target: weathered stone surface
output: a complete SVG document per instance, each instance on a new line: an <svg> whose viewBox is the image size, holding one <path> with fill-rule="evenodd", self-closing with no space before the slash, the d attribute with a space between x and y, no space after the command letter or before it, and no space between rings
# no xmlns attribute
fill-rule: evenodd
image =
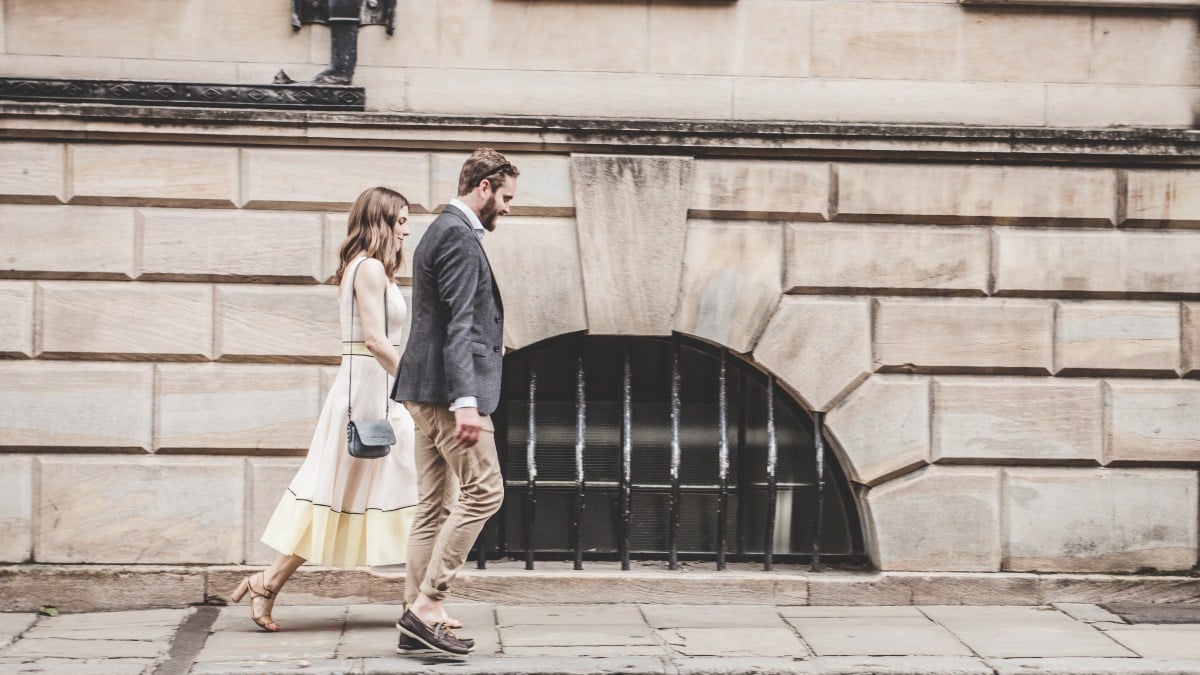
<svg viewBox="0 0 1200 675"><path fill-rule="evenodd" d="M922 610L933 619L952 632L977 654L984 657L1118 657L1131 655L1128 651L1087 624L1077 622L1055 610L1037 607L927 607Z"/></svg>
<svg viewBox="0 0 1200 675"><path fill-rule="evenodd" d="M784 285L789 292L848 291L885 289L905 291L922 290L957 291L981 295L987 292L989 269L989 234L983 230L939 228L804 224L787 226L787 270Z"/></svg>
<svg viewBox="0 0 1200 675"><path fill-rule="evenodd" d="M690 208L692 217L721 217L811 220L826 220L830 215L830 190L832 177L830 164L821 162L725 160L696 160Z"/></svg>
<svg viewBox="0 0 1200 675"><path fill-rule="evenodd" d="M569 158L563 155L506 153L506 157L521 171L511 211L512 215L535 215L568 216L574 215L574 196ZM458 193L458 181L462 166L470 153L456 154L434 154L431 158L430 210L441 211ZM507 228L509 221L502 218L496 232L502 232Z"/></svg>
<svg viewBox="0 0 1200 675"><path fill-rule="evenodd" d="M502 645L524 647L535 646L632 645L655 645L656 641L653 633L640 619L637 623L617 624L539 625L535 631L523 626L499 626Z"/></svg>
<svg viewBox="0 0 1200 675"><path fill-rule="evenodd" d="M428 211L430 163L428 154L412 152L316 149L267 149L251 148L242 150L243 205L254 208L325 209L348 210L361 192L375 185L384 185L400 192L407 198L415 211Z"/></svg>
<svg viewBox="0 0 1200 675"><path fill-rule="evenodd" d="M806 77L810 75L812 6L807 3L798 3L787 0L767 0L763 2L748 3L737 8L742 17L739 38L736 42L735 72L742 75L761 76Z"/></svg>
<svg viewBox="0 0 1200 675"><path fill-rule="evenodd" d="M692 161L688 158L606 155L573 155L571 167L576 197L578 235L589 328L592 334L643 335L669 335L672 329L685 244L687 205L691 195Z"/></svg>
<svg viewBox="0 0 1200 675"><path fill-rule="evenodd" d="M866 299L840 299L784 297L754 350L754 359L798 392L807 408L825 412L870 373L870 305Z"/></svg>
<svg viewBox="0 0 1200 675"><path fill-rule="evenodd" d="M810 576L810 597L812 606L865 606L876 607L882 605L1038 605L1038 575L991 573L984 574L952 573L893 573L858 575L840 575L827 573Z"/></svg>
<svg viewBox="0 0 1200 675"><path fill-rule="evenodd" d="M1180 305L1173 303L1135 303L1063 302L1058 305L1056 322L1055 367L1058 373L1083 373L1101 371L1132 371L1144 374L1176 374L1180 367Z"/></svg>
<svg viewBox="0 0 1200 675"><path fill-rule="evenodd" d="M0 240L5 241L5 250L0 262L0 272L23 276L126 279L134 276L135 218L133 209L62 206L0 205Z"/></svg>
<svg viewBox="0 0 1200 675"><path fill-rule="evenodd" d="M496 232L485 237L484 245L504 302L504 326L507 345L512 348L520 348L553 336L588 329L588 321L585 311L583 281L575 221L569 219L533 218L503 218Z"/></svg>
<svg viewBox="0 0 1200 675"><path fill-rule="evenodd" d="M891 370L936 372L955 371L988 372L1016 371L1048 374L1052 367L1054 308L1051 303L1017 300L939 300L877 299L876 304L874 336L875 340L874 358L876 367Z"/></svg>
<svg viewBox="0 0 1200 675"><path fill-rule="evenodd" d="M169 205L226 208L236 206L239 192L238 150L233 148L174 145L88 144L68 146L71 165L69 193L71 203Z"/></svg>
<svg viewBox="0 0 1200 675"><path fill-rule="evenodd" d="M33 461L32 457L12 456L0 456L0 562L22 563L30 560L32 553L33 492ZM0 629L0 641L4 632Z"/></svg>
<svg viewBox="0 0 1200 675"><path fill-rule="evenodd" d="M82 640L63 637L57 638L32 638L22 639L5 651L6 656L31 660L58 657L76 659L128 659L137 658L150 659L157 658L169 645L158 646L152 642L135 640Z"/></svg>
<svg viewBox="0 0 1200 675"><path fill-rule="evenodd" d="M879 675L994 675L992 669L979 659L967 657L923 656L831 656L829 657L817 657L808 662L818 673L833 675L856 675L867 672Z"/></svg>
<svg viewBox="0 0 1200 675"><path fill-rule="evenodd" d="M1195 85L1188 73L1200 55L1197 50L1198 26L1184 14L1155 12L1151 13L1099 13L1095 16L1091 58L1091 81L1136 84Z"/></svg>
<svg viewBox="0 0 1200 675"><path fill-rule="evenodd" d="M1051 85L1046 86L1046 126L1056 127L1093 128L1105 126L1186 127L1192 123L1194 96L1190 88L1169 86L1087 85Z"/></svg>
<svg viewBox="0 0 1200 675"><path fill-rule="evenodd" d="M704 606L654 605L640 605L641 612L650 626L658 629L669 628L756 628L786 628L776 608L758 605L734 606L721 605L715 606Z"/></svg>
<svg viewBox="0 0 1200 675"><path fill-rule="evenodd" d="M1107 574L1081 575L1038 575L1042 603L1065 602L1086 602L1090 603L1126 601L1139 602L1192 603L1200 601L1200 579L1180 576L1152 576L1148 575L1124 576Z"/></svg>
<svg viewBox="0 0 1200 675"><path fill-rule="evenodd" d="M195 660L199 663L245 660L262 661L287 661L333 659L347 611L345 607L289 607L280 609L277 617L282 625L288 625L289 630L281 631L275 640L263 641L260 633L248 620L249 611L244 607L230 607L223 611L242 615L236 629L232 627L216 631L210 635Z"/></svg>
<svg viewBox="0 0 1200 675"><path fill-rule="evenodd" d="M0 144L0 195L8 201L14 200L30 202L57 203L64 200L65 162L65 145L52 143L4 142Z"/></svg>
<svg viewBox="0 0 1200 675"><path fill-rule="evenodd" d="M730 221L691 221L689 223L678 309L675 320L675 330L700 337L724 345L737 352L749 352L761 333L779 299L781 287L783 235L779 225L744 224Z"/></svg>
<svg viewBox="0 0 1200 675"><path fill-rule="evenodd" d="M151 445L153 373L150 364L114 364L47 362L0 362L0 446L17 449L54 447L77 448L148 449Z"/></svg>
<svg viewBox="0 0 1200 675"><path fill-rule="evenodd" d="M917 607L911 606L800 606L798 607L781 607L777 608L780 615L785 618L811 618L828 617L832 618L845 617L851 618L894 617L924 618L924 616Z"/></svg>
<svg viewBox="0 0 1200 675"><path fill-rule="evenodd" d="M242 459L154 458L84 457L41 457L39 463L38 520L34 552L38 562L139 563L227 563L241 560L244 517L244 476Z"/></svg>
<svg viewBox="0 0 1200 675"><path fill-rule="evenodd" d="M1113 294L1188 294L1200 286L1200 269L1188 263L1192 256L1200 255L1200 232L1079 232L1045 231L1040 232L1000 229L996 233L996 292L1031 294L1069 292Z"/></svg>
<svg viewBox="0 0 1200 675"><path fill-rule="evenodd" d="M962 78L973 81L1087 82L1089 78L1089 51L1072 47L1091 42L1092 18L1084 13L1016 12L979 7L974 7L963 15L962 40L965 47L962 51Z"/></svg>
<svg viewBox="0 0 1200 675"><path fill-rule="evenodd" d="M672 666L668 666L661 657L652 656L510 656L470 657L469 662L472 670L490 675L593 675L597 673L638 673L646 675L675 675L679 672ZM363 670L364 675L391 675L412 667L412 657L401 657L387 659L365 659ZM431 666L421 665L422 671L434 675L454 675L465 672L459 659L438 662Z"/></svg>
<svg viewBox="0 0 1200 675"><path fill-rule="evenodd" d="M650 3L647 36L647 69L651 72L689 73L715 75L724 75L733 71L735 51L738 41L734 30L738 24L737 6L723 3L696 6Z"/></svg>
<svg viewBox="0 0 1200 675"><path fill-rule="evenodd" d="M955 223L1087 225L1112 225L1116 217L1116 176L1113 170L1081 168L875 164L862 163L838 165L838 220L891 221L930 223Z"/></svg>
<svg viewBox="0 0 1200 675"><path fill-rule="evenodd" d="M933 388L933 461L955 461L1088 462L1098 463L1103 443L1102 416L1103 406L1101 384L1096 380L1067 381L1044 378L937 378Z"/></svg>
<svg viewBox="0 0 1200 675"><path fill-rule="evenodd" d="M1200 227L1200 170L1147 170L1135 169L1127 171L1127 217L1124 224L1151 227Z"/></svg>
<svg viewBox="0 0 1200 675"><path fill-rule="evenodd" d="M376 603L398 604L404 601L404 588L403 577L386 577L363 570L342 570L304 566L299 569L288 582L287 593L280 595L280 603L292 605L338 605ZM226 601L242 579L252 572L261 568L233 567L209 567L207 571L206 596ZM234 622L239 625L246 619L242 618ZM244 626L256 631L251 625Z"/></svg>
<svg viewBox="0 0 1200 675"><path fill-rule="evenodd" d="M815 6L813 12L812 72L816 77L951 80L957 76L961 12L951 5L823 3Z"/></svg>
<svg viewBox="0 0 1200 675"><path fill-rule="evenodd" d="M262 543L259 539L276 507L284 496L287 488L302 463L301 458L253 458L247 461L248 501L247 521L245 532L246 563L251 565L262 564L270 564L278 556L278 552Z"/></svg>
<svg viewBox="0 0 1200 675"><path fill-rule="evenodd" d="M501 626L579 625L629 625L641 623L645 620L639 606L632 604L606 604L591 606L576 604L564 605L538 604L536 605L504 605L496 608L496 623ZM659 627L651 621L650 626Z"/></svg>
<svg viewBox="0 0 1200 675"><path fill-rule="evenodd" d="M874 375L865 381L826 416L826 424L841 450L842 466L853 481L866 485L875 485L889 477L920 467L930 460L930 383L928 378L904 376Z"/></svg>
<svg viewBox="0 0 1200 675"><path fill-rule="evenodd" d="M657 634L677 653L687 656L756 657L778 657L789 656L800 658L808 655L808 650L796 636L795 631L787 627L764 627L742 628L720 627L686 627L657 630Z"/></svg>
<svg viewBox="0 0 1200 675"><path fill-rule="evenodd" d="M198 568L139 566L133 568L96 565L20 565L0 568L0 611L35 612L47 605L56 606L61 612L101 612L183 606L204 601L204 571Z"/></svg>
<svg viewBox="0 0 1200 675"><path fill-rule="evenodd" d="M787 619L818 656L868 655L875 656L907 656L916 655L939 656L969 656L973 653L947 630L923 617L847 617L843 618L791 618Z"/></svg>
<svg viewBox="0 0 1200 675"><path fill-rule="evenodd" d="M1179 514L1195 514L1197 499L1197 472L1168 469L1033 469L1013 468L1004 470L1004 569L1049 572L1123 572L1148 567L1160 570L1190 569L1196 562L1197 519Z"/></svg>
<svg viewBox="0 0 1200 675"><path fill-rule="evenodd" d="M987 659L988 672L998 675L1024 675L1041 670L1059 675L1124 675L1131 672L1151 673L1165 675L1185 675L1195 668L1195 660L1167 659L1132 657L1092 657Z"/></svg>
<svg viewBox="0 0 1200 675"><path fill-rule="evenodd" d="M137 611L96 612L79 614L63 614L53 617L44 617L24 634L24 638L43 639L70 639L92 641L116 641L120 640L162 642L169 644L179 626L190 614L194 613L195 609L150 609Z"/></svg>
<svg viewBox="0 0 1200 675"><path fill-rule="evenodd" d="M157 367L155 447L159 450L231 449L252 451L307 449L321 404L319 398L319 374L314 366L211 364L161 364Z"/></svg>
<svg viewBox="0 0 1200 675"><path fill-rule="evenodd" d="M323 218L318 214L214 210L143 209L140 213L142 228L140 256L142 278L188 279L216 279L234 277L256 280L321 282Z"/></svg>
<svg viewBox="0 0 1200 675"><path fill-rule="evenodd" d="M1200 660L1200 631L1196 625L1175 625L1173 626L1139 626L1115 627L1104 631L1105 635L1115 640L1138 655L1147 658Z"/></svg>
<svg viewBox="0 0 1200 675"><path fill-rule="evenodd" d="M0 650L8 646L37 621L38 615L29 613L5 613L0 615Z"/></svg>
<svg viewBox="0 0 1200 675"><path fill-rule="evenodd" d="M82 282L52 281L38 283L41 295L41 351L46 354L132 359L151 355L167 359L197 360L211 358L213 331L211 320L213 309L213 291L207 285L111 282Z"/></svg>
<svg viewBox="0 0 1200 675"><path fill-rule="evenodd" d="M0 356L21 358L34 356L34 286L33 282L17 281L0 281L0 315L6 319L0 326Z"/></svg>
<svg viewBox="0 0 1200 675"><path fill-rule="evenodd" d="M1111 622L1122 623L1123 621L1119 616L1110 612L1095 604L1083 603L1061 603L1051 603L1056 609L1066 614L1075 620L1087 623Z"/></svg>
<svg viewBox="0 0 1200 675"><path fill-rule="evenodd" d="M1182 307L1181 337L1182 349L1182 371L1187 376L1191 376L1200 370L1200 304L1190 303L1184 303Z"/></svg>
<svg viewBox="0 0 1200 675"><path fill-rule="evenodd" d="M870 490L866 497L871 533L868 537L871 558L881 570L946 571L997 571L1000 566L1000 470L993 468L957 468L929 467L909 476L902 477Z"/></svg>
<svg viewBox="0 0 1200 675"><path fill-rule="evenodd" d="M215 354L218 359L228 361L298 361L332 363L340 362L341 334L337 287L330 286L303 287L222 285L217 287L215 295Z"/></svg>
<svg viewBox="0 0 1200 675"><path fill-rule="evenodd" d="M1200 460L1200 393L1200 383L1189 381L1176 382L1143 380L1123 381L1114 379L1106 381L1107 431L1108 435L1105 462L1138 461L1167 461L1194 462Z"/></svg>

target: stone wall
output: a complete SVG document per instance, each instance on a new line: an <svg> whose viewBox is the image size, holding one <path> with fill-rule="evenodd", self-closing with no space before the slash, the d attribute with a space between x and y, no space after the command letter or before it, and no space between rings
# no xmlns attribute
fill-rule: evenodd
<svg viewBox="0 0 1200 675"><path fill-rule="evenodd" d="M542 148L500 130L473 137L503 147L523 171L514 213L486 243L506 299L509 348L582 329L599 334L664 335L677 331L729 346L771 371L810 409L825 412L838 459L856 486L871 557L882 570L1104 572L1189 569L1197 562L1197 470L1200 466L1200 267L1200 171L1185 166L1145 168L1134 162L992 163L917 160L938 141L913 142L914 152L863 152L863 158L716 156L699 147L672 146L673 155ZM365 187L384 182L412 199L416 236L452 193L462 143L430 140L394 150L368 138L317 149L296 138L300 123L279 122L272 133L235 126L223 140L168 144L130 118L123 133L99 141L96 123L46 118L59 139L10 140L0 141L0 506L0 562L133 564L261 564L271 556L256 538L303 452L337 360L336 300L329 280L349 203Z"/></svg>
<svg viewBox="0 0 1200 675"><path fill-rule="evenodd" d="M372 110L462 114L703 119L897 122L1060 127L1192 126L1200 79L1198 27L1189 11L961 6L954 0L861 2L853 0L735 0L717 2L524 0L399 0L395 35L389 38L379 26L362 29L357 84L366 85ZM267 83L281 66L302 80L319 72L329 59L329 31L321 25L292 34L289 0L107 0L100 9L81 10L77 0L0 0L0 75Z"/></svg>

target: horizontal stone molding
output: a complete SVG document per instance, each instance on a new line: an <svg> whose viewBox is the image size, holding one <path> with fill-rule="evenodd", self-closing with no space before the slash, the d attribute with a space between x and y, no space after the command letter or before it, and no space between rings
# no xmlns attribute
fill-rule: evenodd
<svg viewBox="0 0 1200 675"><path fill-rule="evenodd" d="M73 144L68 146L70 170L69 201L75 204L183 206L232 208L239 204L238 167L238 150L233 148L124 143L120 144Z"/></svg>

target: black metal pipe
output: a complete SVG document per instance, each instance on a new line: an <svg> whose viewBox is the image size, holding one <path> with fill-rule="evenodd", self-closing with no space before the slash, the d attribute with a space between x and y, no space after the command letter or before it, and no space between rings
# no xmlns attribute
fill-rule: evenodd
<svg viewBox="0 0 1200 675"><path fill-rule="evenodd" d="M768 378L767 391L767 423L768 445L767 470L768 478L767 513L764 546L764 569L768 571L773 570L774 540L776 517L777 487L776 483L777 445L775 422L774 397L775 379L773 375Z"/></svg>
<svg viewBox="0 0 1200 675"><path fill-rule="evenodd" d="M680 389L681 379L679 365L679 342L677 337L672 337L671 344L670 419L671 423L670 468L671 489L669 510L670 514L668 538L669 544L668 569L675 570L678 566L678 537L680 521L681 498L680 485L681 448L680 439Z"/></svg>
<svg viewBox="0 0 1200 675"><path fill-rule="evenodd" d="M575 449L576 491L571 527L574 546L574 570L583 570L582 520L585 503L585 480L584 457L586 430L586 405L584 359L581 345L577 360L576 441Z"/></svg>
<svg viewBox="0 0 1200 675"><path fill-rule="evenodd" d="M624 353L622 405L622 446L620 466L620 508L621 512L619 548L622 570L630 570L630 536L632 437L632 401L631 352L630 339L623 340Z"/></svg>
<svg viewBox="0 0 1200 675"><path fill-rule="evenodd" d="M726 566L726 535L728 500L728 471L729 463L727 392L726 369L726 351L722 349L720 355L718 386L718 429L719 433L718 460L718 472L719 488L717 506L717 553L716 566L717 570L724 570Z"/></svg>
<svg viewBox="0 0 1200 675"><path fill-rule="evenodd" d="M536 460L536 401L537 373L535 368L531 365L529 383L528 438L526 454L527 478L527 487L524 517L524 545L526 553L525 569L534 570L534 547L533 534L535 522L537 465Z"/></svg>
<svg viewBox="0 0 1200 675"><path fill-rule="evenodd" d="M740 371L739 376L739 382L741 386L741 398L739 408L737 438L738 484L736 488L738 500L738 523L736 539L738 555L745 555L747 549L746 540L746 534L748 530L748 520L751 510L749 506L751 493L748 487L749 481L747 441L747 419L749 404L749 377L745 371Z"/></svg>
<svg viewBox="0 0 1200 675"><path fill-rule="evenodd" d="M824 436L824 413L816 411L813 415L814 429L816 481L816 488L812 543L811 572L821 572L820 553L820 545L822 532L825 480L824 458L825 453Z"/></svg>

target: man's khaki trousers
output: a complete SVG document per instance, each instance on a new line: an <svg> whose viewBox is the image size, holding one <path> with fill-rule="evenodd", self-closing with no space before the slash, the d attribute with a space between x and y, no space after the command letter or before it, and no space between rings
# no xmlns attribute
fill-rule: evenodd
<svg viewBox="0 0 1200 675"><path fill-rule="evenodd" d="M455 439L456 421L453 413L444 405L408 401L404 404L415 422L415 461L418 478L419 501L410 534L407 557L405 599L411 605L421 592L434 600L444 600L452 582L464 563L486 521L500 509L504 495L504 486L495 444L494 427L490 416L481 416L482 426L477 444L468 448Z"/></svg>

